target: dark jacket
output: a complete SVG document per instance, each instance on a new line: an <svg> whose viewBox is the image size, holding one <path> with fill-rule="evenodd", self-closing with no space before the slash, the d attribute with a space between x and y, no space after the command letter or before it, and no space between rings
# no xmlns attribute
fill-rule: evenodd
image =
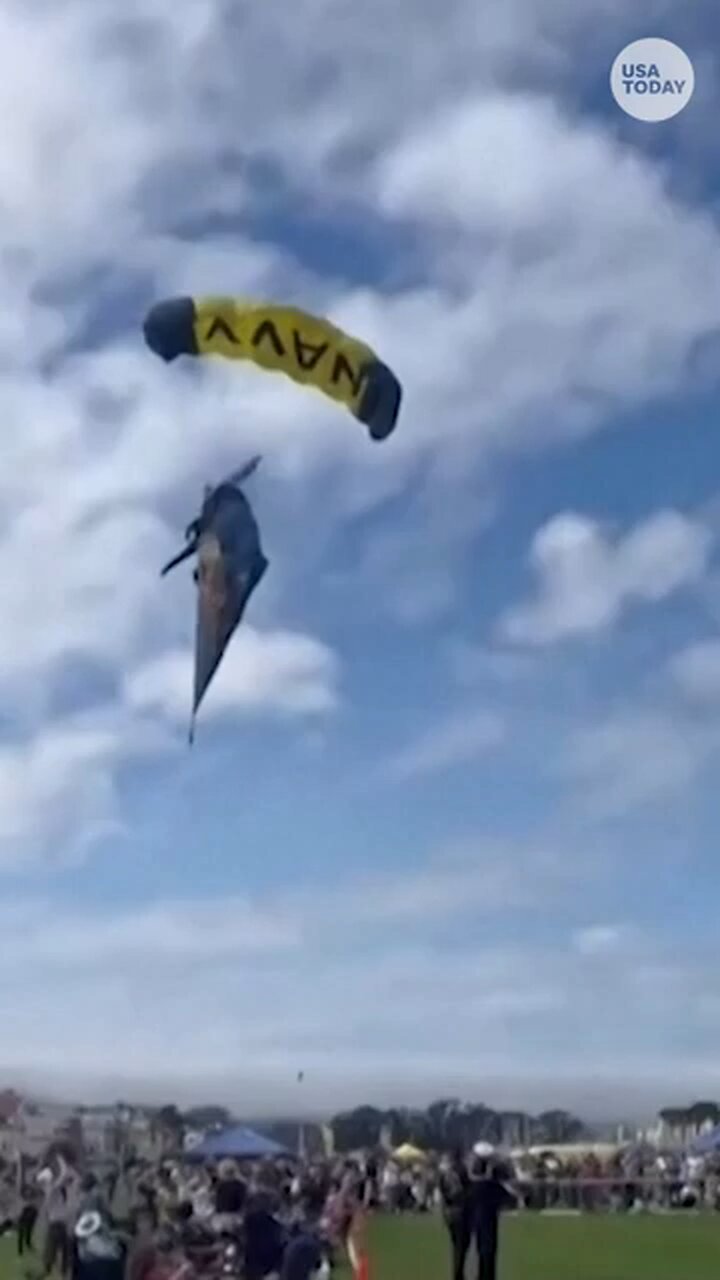
<svg viewBox="0 0 720 1280"><path fill-rule="evenodd" d="M242 1213L245 1207L247 1196L247 1187L245 1182L239 1179L233 1178L219 1181L215 1190L215 1207L217 1214L229 1215Z"/></svg>
<svg viewBox="0 0 720 1280"><path fill-rule="evenodd" d="M498 1222L501 1211L516 1208L517 1200L513 1194L499 1179L493 1172L486 1176L471 1179L469 1196L472 1225L485 1245L493 1249L497 1240Z"/></svg>
<svg viewBox="0 0 720 1280"><path fill-rule="evenodd" d="M446 1221L456 1221L461 1218L470 1218L471 1208L470 1190L471 1185L469 1176L464 1164L460 1161L454 1161L449 1168L441 1172L439 1183L443 1213Z"/></svg>

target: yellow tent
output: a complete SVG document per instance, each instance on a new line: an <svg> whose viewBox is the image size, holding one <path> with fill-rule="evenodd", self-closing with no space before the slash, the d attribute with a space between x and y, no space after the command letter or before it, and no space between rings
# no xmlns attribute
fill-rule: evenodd
<svg viewBox="0 0 720 1280"><path fill-rule="evenodd" d="M393 1151L393 1158L398 1161L410 1163L427 1160L426 1154L419 1148L409 1143L404 1143Z"/></svg>

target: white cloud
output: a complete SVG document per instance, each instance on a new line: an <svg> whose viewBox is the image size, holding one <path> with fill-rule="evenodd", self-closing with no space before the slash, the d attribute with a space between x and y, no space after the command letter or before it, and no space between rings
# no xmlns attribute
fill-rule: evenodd
<svg viewBox="0 0 720 1280"><path fill-rule="evenodd" d="M622 944L624 935L623 926L611 925L591 925L574 932L572 936L572 943L574 947L581 955L591 957L603 957L615 953Z"/></svg>
<svg viewBox="0 0 720 1280"><path fill-rule="evenodd" d="M91 961L96 970L121 963L142 969L149 963L172 969L190 962L211 964L252 953L282 960L287 952L322 947L351 948L369 937L382 940L389 929L421 929L425 938L459 919L486 918L502 911L535 911L541 903L565 900L577 893L581 882L571 862L542 848L480 842L407 871L389 871L369 877L347 872L334 884L296 889L283 888L262 894L161 900L122 909L103 908L84 912L59 908L47 899L29 898L0 906L0 924L8 951L22 966L70 968Z"/></svg>
<svg viewBox="0 0 720 1280"><path fill-rule="evenodd" d="M712 267L713 284L704 279L703 255L715 241L716 231L709 218L684 208L664 190L660 170L596 125L570 117L547 96L477 91L449 98L428 127L428 116L377 161L374 194L391 214L433 230L438 273L461 297L444 301L442 322L435 330L443 397L462 404L472 382L482 381L486 395L474 413L474 439L485 449L525 443L531 448L550 437L594 426L617 402L663 392L683 376L693 333L717 326L716 263ZM423 378L423 352L408 355L414 380ZM692 282L686 273L681 244L692 262ZM443 416L444 439L452 427Z"/></svg>
<svg viewBox="0 0 720 1280"><path fill-rule="evenodd" d="M13 740L0 747L0 870L28 869L32 864L61 866L83 859L103 837L123 830L123 817L117 790L117 771L130 759L148 758L172 746L155 726L130 723L108 708L94 713L56 721L21 740Z"/></svg>
<svg viewBox="0 0 720 1280"><path fill-rule="evenodd" d="M246 625L238 631L208 694L203 709L205 718L241 713L276 712L291 715L319 715L332 711L337 705L338 662L332 652L320 642L304 635L281 631L261 633ZM192 687L192 656L187 650L165 653L137 669L126 681L126 699L133 709L142 712L159 712L173 722L186 722Z"/></svg>
<svg viewBox="0 0 720 1280"><path fill-rule="evenodd" d="M512 609L500 624L504 635L513 642L535 645L551 644L566 638L601 631L617 622L624 608L635 602L660 602L683 588L699 584L707 568L712 541L709 531L700 524L674 511L658 512L622 536L610 537L595 521L570 513L554 517L535 534L531 550L531 563L539 584L535 600Z"/></svg>
<svg viewBox="0 0 720 1280"><path fill-rule="evenodd" d="M453 679L461 687L471 687L485 683L492 687L500 685L507 687L529 681L538 674L538 660L534 654L511 652L506 650L486 648L463 639L452 640L448 647L448 661Z"/></svg>
<svg viewBox="0 0 720 1280"><path fill-rule="evenodd" d="M638 709L612 715L597 724L572 733L561 753L560 772L576 786L582 803L589 811L599 816L619 817L638 807L669 803L685 792L700 776L720 744L720 734L711 728L706 729L676 714Z"/></svg>
<svg viewBox="0 0 720 1280"><path fill-rule="evenodd" d="M671 663L671 674L683 693L695 703L715 705L720 697L720 642L711 640L693 644L675 656Z"/></svg>
<svg viewBox="0 0 720 1280"><path fill-rule="evenodd" d="M454 714L438 724L400 751L383 766L383 774L390 781L403 782L452 769L457 766L469 763L488 751L501 744L505 736L505 727L501 717L488 711L468 709Z"/></svg>
<svg viewBox="0 0 720 1280"><path fill-rule="evenodd" d="M662 1051L664 1078L685 1070L688 1079L706 1078L716 1046L709 1011L718 997L717 983L708 980L707 957L689 940L681 960L649 937L639 950L627 926L580 926L567 944L558 935L541 944L524 940L520 921L506 916L503 931L512 941L499 945L458 923L451 943L433 940L431 902L411 918L399 907L368 936L368 916L356 905L365 888L350 881L344 887L345 915L334 930L321 927L321 916L336 913L341 886L315 898L213 899L192 903L163 901L113 912L70 911L47 901L5 901L1 915L6 963L0 982L4 1013L3 1066L17 1075L29 1062L41 1063L45 1082L93 1081L95 1094L111 1078L123 1092L220 1092L237 1104L282 1109L293 1105L294 1063L305 1067L304 1106L326 1111L363 1097L413 1099L459 1083L473 1095L478 1069L494 1091L486 1100L500 1104L521 1088L523 1106L555 1089L566 1096L591 1077L607 1099L606 1078L628 1089L641 1083L647 1043ZM686 1030L668 1048L667 1025L674 1018ZM706 1036L693 1065L684 1046ZM536 1084L531 1088L522 1064L531 1053ZM406 872L408 895L415 895L414 874ZM577 906L587 898L578 885ZM552 900L537 898L536 910Z"/></svg>
<svg viewBox="0 0 720 1280"><path fill-rule="evenodd" d="M27 908L20 912L22 929L6 923L8 943L16 957L27 965L44 967L48 964L68 969L88 963L97 968L123 964L131 965L205 963L257 953L282 953L299 945L302 938L298 922L277 910L263 910L260 905L234 896L212 901L163 901L123 912L103 911L88 917L80 913L64 915L41 901L31 913Z"/></svg>

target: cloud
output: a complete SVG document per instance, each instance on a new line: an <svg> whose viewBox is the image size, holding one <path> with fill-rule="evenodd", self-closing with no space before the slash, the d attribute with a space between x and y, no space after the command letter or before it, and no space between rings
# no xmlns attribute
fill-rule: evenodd
<svg viewBox="0 0 720 1280"><path fill-rule="evenodd" d="M572 513L556 516L534 535L530 559L539 584L535 600L510 610L500 625L505 638L519 644L544 645L606 629L618 621L624 609L635 602L656 603L700 582L707 569L712 540L707 528L675 511L664 511L651 516L623 536L609 537L596 522Z"/></svg>
<svg viewBox="0 0 720 1280"><path fill-rule="evenodd" d="M447 651L450 670L455 683L464 688L486 684L494 688L499 684L508 687L528 682L538 674L538 659L532 654L483 647L463 639L454 639L449 643Z"/></svg>
<svg viewBox="0 0 720 1280"><path fill-rule="evenodd" d="M268 712L302 716L315 716L331 712L337 705L337 685L339 665L335 656L326 646L309 636L281 631L262 633L244 625L236 635L207 697L204 715L210 719L239 713L252 714ZM192 657L186 650L165 653L137 669L126 681L126 699L132 709L143 713L155 712L175 723L187 721L192 681Z"/></svg>
<svg viewBox="0 0 720 1280"><path fill-rule="evenodd" d="M475 412L475 446L491 450L539 444L598 426L616 404L663 393L684 377L694 334L717 326L718 304L703 278L702 245L715 257L716 230L708 217L676 201L665 188L661 171L595 123L570 115L544 94L478 91L448 99L429 128L424 118L376 162L374 195L391 215L432 230L437 274L456 295L442 298L442 320L435 330L438 363L429 403L437 402L437 387L450 405L463 404L472 383L482 383L485 393ZM689 249L695 265L692 284L685 274L679 244ZM414 380L423 380L422 352L407 356ZM442 414L444 436L462 425Z"/></svg>
<svg viewBox="0 0 720 1280"><path fill-rule="evenodd" d="M169 744L155 726L130 724L108 710L59 720L30 736L0 746L0 871L29 870L34 864L59 868L82 860L103 839L123 830L124 824L117 786L117 773L128 760L150 759L160 751L168 751Z"/></svg>
<svg viewBox="0 0 720 1280"><path fill-rule="evenodd" d="M300 945L301 937L297 923L277 910L264 911L260 905L234 896L212 901L161 901L121 912L104 909L90 916L59 912L48 903L38 902L32 911L20 909L21 930L6 922L7 941L17 959L27 966L44 968L47 964L67 970L89 963L97 969L123 964L142 969L146 964L177 965L205 963L264 952L282 953Z"/></svg>
<svg viewBox="0 0 720 1280"><path fill-rule="evenodd" d="M623 926L613 925L591 925L575 931L572 936L572 945L581 955L591 957L603 957L615 953L622 945L624 934Z"/></svg>
<svg viewBox="0 0 720 1280"><path fill-rule="evenodd" d="M720 736L712 727L705 728L676 714L638 708L612 715L592 726L579 729L570 735L558 765L558 771L576 786L583 808L599 817L619 817L644 806L663 805L686 792L700 777L720 744Z"/></svg>
<svg viewBox="0 0 720 1280"><path fill-rule="evenodd" d="M689 939L681 959L651 935L638 943L629 925L578 925L570 941L555 933L542 942L524 938L519 916L505 915L503 944L470 930L455 913L456 902L445 904L456 923L451 942L427 931L433 905L422 892L422 911L409 917L400 907L380 920L367 945L368 916L355 905L364 885L347 882L343 895L347 915L335 930L320 927L321 912L336 911L340 884L327 897L296 899L292 907L285 893L260 900L208 898L195 903L159 900L139 907L80 912L43 900L6 901L0 914L8 963L0 982L6 1030L3 1040L3 1068L19 1076L29 1062L41 1063L44 1086L72 1081L95 1096L109 1079L131 1096L171 1091L195 1097L210 1089L240 1105L280 1110L296 1106L288 1063L305 1067L304 1107L323 1113L357 1100L358 1091L377 1100L428 1098L445 1084L475 1095L469 1058L493 1087L489 1102L525 1104L563 1094L571 1106L591 1075L606 1100L609 1086L641 1089L647 1044L661 1052L665 1088L675 1071L699 1082L714 1071L711 1010L720 993L702 946ZM685 1031L667 1048L667 1024L676 1017ZM521 1063L533 1053L535 1083L532 1088ZM415 898L415 874L405 873L408 897ZM645 1080L645 1100L658 1084ZM576 910L586 901L578 885ZM550 900L537 897L536 911Z"/></svg>
<svg viewBox="0 0 720 1280"><path fill-rule="evenodd" d="M709 640L691 645L673 658L670 665L671 675L684 695L695 703L715 705L720 697L720 642Z"/></svg>
<svg viewBox="0 0 720 1280"><path fill-rule="evenodd" d="M149 963L170 970L190 964L214 964L252 953L285 963L287 952L328 948L353 949L371 936L382 941L388 929L420 929L426 940L460 919L489 917L500 911L536 911L538 904L570 899L579 891L579 877L571 862L546 848L478 841L439 857L431 858L412 870L392 870L370 876L347 871L332 884L214 897L201 892L193 898L160 899L123 908L102 907L87 911L71 910L40 897L8 902L0 909L0 924L12 962L33 969L58 968L69 969L91 961L96 971L120 964L144 970Z"/></svg>
<svg viewBox="0 0 720 1280"><path fill-rule="evenodd" d="M406 782L436 773L441 773L471 762L503 742L506 729L501 718L492 712L470 710L456 713L438 724L400 751L383 766L383 774L391 782Z"/></svg>

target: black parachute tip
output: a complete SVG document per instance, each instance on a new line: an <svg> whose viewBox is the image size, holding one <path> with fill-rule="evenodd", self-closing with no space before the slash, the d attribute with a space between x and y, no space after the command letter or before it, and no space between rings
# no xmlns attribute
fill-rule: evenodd
<svg viewBox="0 0 720 1280"><path fill-rule="evenodd" d="M151 351L166 362L170 362L183 355L197 355L197 349L194 332L195 306L192 297L178 297L157 302L148 312L143 323L143 333L146 344Z"/></svg>
<svg viewBox="0 0 720 1280"><path fill-rule="evenodd" d="M381 361L375 360L364 368L364 389L358 412L359 419L367 426L370 437L376 441L382 441L388 438L394 430L398 420L402 399L402 387L392 370Z"/></svg>

